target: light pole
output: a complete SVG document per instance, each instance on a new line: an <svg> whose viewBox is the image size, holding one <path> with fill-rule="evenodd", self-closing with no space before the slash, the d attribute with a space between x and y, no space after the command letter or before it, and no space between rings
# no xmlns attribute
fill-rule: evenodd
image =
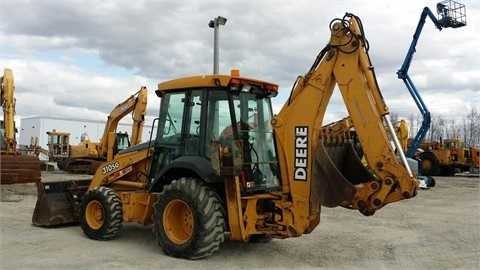
<svg viewBox="0 0 480 270"><path fill-rule="evenodd" d="M218 74L219 72L219 48L218 41L219 29L219 25L225 25L227 20L225 17L219 16L215 18L208 23L210 24L208 24L210 28L214 28L214 61L213 74Z"/></svg>

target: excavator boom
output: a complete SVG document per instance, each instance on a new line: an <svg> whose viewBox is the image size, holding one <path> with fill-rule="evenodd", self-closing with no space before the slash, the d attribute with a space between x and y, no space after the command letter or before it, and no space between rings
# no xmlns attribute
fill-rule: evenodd
<svg viewBox="0 0 480 270"><path fill-rule="evenodd" d="M47 132L49 136L50 151L54 153L55 158L58 159L57 165L62 170L74 173L94 174L97 168L102 162L112 160L114 155L125 148L139 144L142 140L143 128L146 112L148 91L146 87L142 86L138 91L116 106L107 117L107 121L100 142L91 142L87 133L82 133L80 145L69 145L69 133L64 133L55 131ZM117 128L120 121L129 113L132 113L132 129L130 139L127 133L117 133Z"/></svg>
<svg viewBox="0 0 480 270"><path fill-rule="evenodd" d="M15 108L14 87L14 83L13 72L9 69L4 69L4 76L1 77L1 99L4 115L4 128L3 145L2 150L9 154L13 154L17 151L16 145L17 143L15 137L15 126L14 122Z"/></svg>
<svg viewBox="0 0 480 270"><path fill-rule="evenodd" d="M111 160L114 154L113 147L115 138L115 134L119 121L125 117L128 113L133 112L133 116L132 133L130 139L132 145L136 145L141 142L143 128L146 112L148 89L143 85L140 90L115 107L107 118L107 121L103 135L98 146L98 150L101 156L106 156L107 160Z"/></svg>
<svg viewBox="0 0 480 270"><path fill-rule="evenodd" d="M38 156L21 154L17 149L17 142L15 136L15 124L14 120L15 110L15 105L14 90L15 90L13 73L11 69L5 69L0 81L1 87L0 95L4 116L0 129L3 136L2 140L0 157L1 171L0 178L1 184L9 184L35 182L40 182L41 176L41 165Z"/></svg>

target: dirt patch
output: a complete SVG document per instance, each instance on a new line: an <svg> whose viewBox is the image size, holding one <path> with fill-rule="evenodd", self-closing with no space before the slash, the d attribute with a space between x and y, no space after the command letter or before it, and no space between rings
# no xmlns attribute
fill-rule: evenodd
<svg viewBox="0 0 480 270"><path fill-rule="evenodd" d="M335 269L480 269L480 181L478 177L455 176L451 177L436 177L436 187L425 190L420 190L415 198L388 205L369 218L358 212L342 208L322 208L322 221L318 228L310 234L301 237L255 244L226 241L218 252L211 257L197 261L180 260L166 256L158 246L151 228L125 222L118 238L110 241L96 241L86 238L79 226L65 226L50 228L41 228L30 225L36 198L36 186L32 184L21 184L1 186L1 206L0 210L1 248L0 265L1 269L184 269L312 269L316 268ZM55 173L44 173L41 180L63 179L66 175ZM79 179L86 178L81 175L70 176Z"/></svg>

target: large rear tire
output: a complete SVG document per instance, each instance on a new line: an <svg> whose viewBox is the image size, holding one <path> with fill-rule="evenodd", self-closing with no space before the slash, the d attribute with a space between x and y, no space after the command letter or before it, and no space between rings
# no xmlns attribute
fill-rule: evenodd
<svg viewBox="0 0 480 270"><path fill-rule="evenodd" d="M419 157L421 160L422 175L429 176L435 176L440 174L441 170L439 163L439 161L432 152L424 152L419 155Z"/></svg>
<svg viewBox="0 0 480 270"><path fill-rule="evenodd" d="M122 207L120 199L116 193L112 189L105 187L96 187L86 193L81 202L80 207L80 214L79 221L84 234L90 238L96 240L109 240L117 236L122 226Z"/></svg>
<svg viewBox="0 0 480 270"><path fill-rule="evenodd" d="M162 248L167 255L180 258L191 259L198 259L210 256L215 252L219 250L220 245L224 242L226 229L225 212L218 194L211 188L204 183L194 178L182 178L174 181L169 185L165 186L163 192L159 195L158 200L154 205L154 212L153 216L154 224L154 231L157 238L157 242Z"/></svg>

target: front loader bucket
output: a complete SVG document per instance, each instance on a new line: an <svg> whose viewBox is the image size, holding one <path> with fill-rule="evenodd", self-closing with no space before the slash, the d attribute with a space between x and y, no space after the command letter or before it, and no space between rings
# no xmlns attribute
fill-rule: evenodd
<svg viewBox="0 0 480 270"><path fill-rule="evenodd" d="M83 180L74 180L55 182L46 182L48 183L37 182L37 188L38 196L32 219L32 223L37 226L50 226L73 223L78 222L79 211L78 207L82 197L88 187L92 179L85 179Z"/></svg>
<svg viewBox="0 0 480 270"><path fill-rule="evenodd" d="M40 161L38 157L33 155L16 155L2 154L0 157L0 163L1 171L0 178L1 184L9 184L24 183L41 182L41 166Z"/></svg>
<svg viewBox="0 0 480 270"><path fill-rule="evenodd" d="M354 149L351 143L340 145L326 146L320 142L315 152L315 159L313 173L312 191L314 196L317 196L322 206L331 207L341 206L343 202L348 202L352 200L356 193L356 188L354 185L370 181L373 177L372 173L364 166Z"/></svg>

